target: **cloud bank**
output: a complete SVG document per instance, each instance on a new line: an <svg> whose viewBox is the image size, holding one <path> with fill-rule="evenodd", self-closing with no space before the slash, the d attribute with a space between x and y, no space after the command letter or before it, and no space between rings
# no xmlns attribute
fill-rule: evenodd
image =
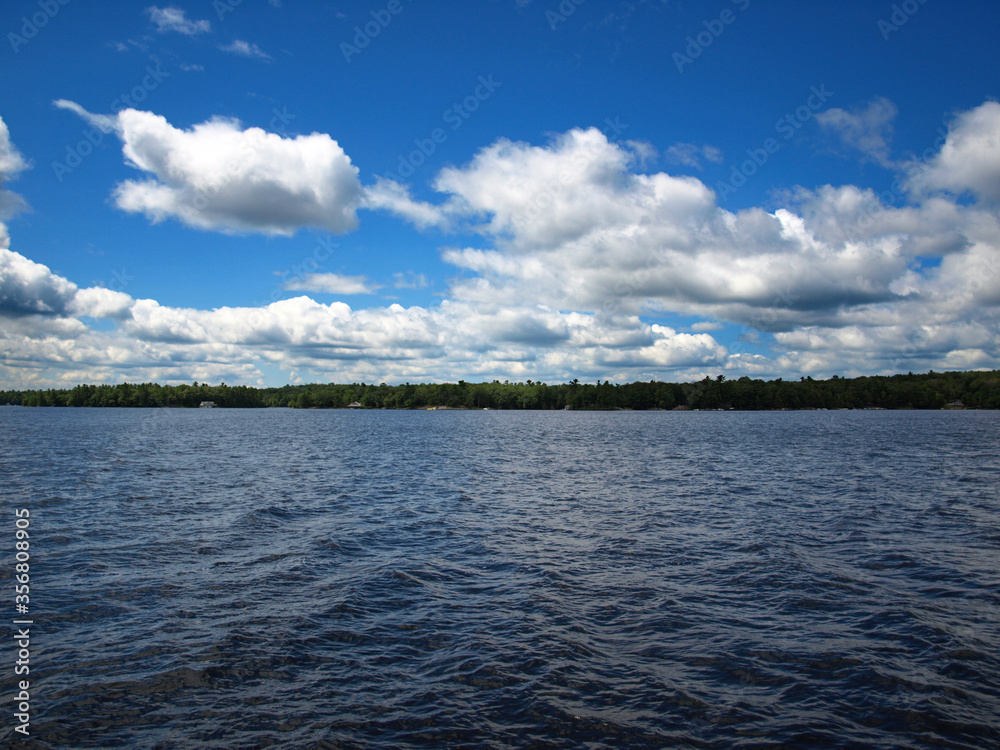
<svg viewBox="0 0 1000 750"><path fill-rule="evenodd" d="M457 273L439 304L354 309L342 301L319 302L304 294L259 307L177 308L97 287L83 289L9 248L4 230L0 255L0 314L2 318L0 380L14 386L124 380L260 382L273 369L318 380L384 382L473 379L694 379L719 372L766 377L1000 367L1000 105L988 102L955 117L940 148L921 161L891 162L885 105L831 113L825 121L870 158L897 164L899 191L881 195L862 187L825 185L791 190L777 209L724 210L711 189L695 177L643 170L642 144L612 142L597 129L573 129L541 146L501 139L477 152L467 163L442 169L433 181L436 201L415 200L406 185L383 180L364 188L349 157L328 134L282 137L217 118L182 131L153 113L125 109L112 119L128 164L150 176L118 185L113 195L120 208L159 221L171 217L197 229L290 235L304 226L342 232L355 228L358 209L391 211L428 231L454 232L475 242L443 247L440 255ZM416 275L388 267L384 279L314 273L286 283L287 290L336 295L371 294L383 287L421 286ZM6 178L25 166L0 128L0 162ZM724 347L715 335L728 330L734 342ZM111 330L91 324L95 317L113 322Z"/></svg>

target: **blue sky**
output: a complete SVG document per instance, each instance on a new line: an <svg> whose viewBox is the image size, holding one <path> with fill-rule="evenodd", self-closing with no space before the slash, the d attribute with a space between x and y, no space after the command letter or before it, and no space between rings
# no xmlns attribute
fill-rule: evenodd
<svg viewBox="0 0 1000 750"><path fill-rule="evenodd" d="M405 382L457 380L688 380L711 376L794 377L1000 367L1000 112L996 40L1000 7L990 2L723 2L479 0L460 2L309 2L252 0L98 7L75 0L14 0L0 14L0 388L59 387L84 382Z"/></svg>

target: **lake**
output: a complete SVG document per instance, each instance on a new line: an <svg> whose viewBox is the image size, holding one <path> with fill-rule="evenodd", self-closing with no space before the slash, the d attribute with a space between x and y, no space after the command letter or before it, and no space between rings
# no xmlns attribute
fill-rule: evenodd
<svg viewBox="0 0 1000 750"><path fill-rule="evenodd" d="M1000 420L998 412L588 412L68 409L0 407L0 470L5 522L5 559L13 561L15 508L30 509L31 746L41 748L326 748L997 747L1000 743ZM16 647L9 638L4 668L5 695L12 695ZM0 744L16 738L9 709L0 731Z"/></svg>

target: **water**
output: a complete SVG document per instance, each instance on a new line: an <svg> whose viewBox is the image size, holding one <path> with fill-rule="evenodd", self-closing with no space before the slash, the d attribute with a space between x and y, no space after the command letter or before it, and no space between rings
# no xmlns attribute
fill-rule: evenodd
<svg viewBox="0 0 1000 750"><path fill-rule="evenodd" d="M0 407L0 467L7 543L13 545L13 507L31 511L31 746L40 748L771 747L995 747L1000 745L1000 414L987 412L575 413L31 409ZM4 696L10 696L14 648L3 649ZM14 738L9 708L0 728L0 745Z"/></svg>

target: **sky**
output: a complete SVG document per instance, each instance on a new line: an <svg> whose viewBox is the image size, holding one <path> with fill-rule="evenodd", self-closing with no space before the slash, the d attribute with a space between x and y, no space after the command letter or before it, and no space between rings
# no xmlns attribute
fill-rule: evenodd
<svg viewBox="0 0 1000 750"><path fill-rule="evenodd" d="M352 2L268 0L93 4L78 0L6 0L0 23L0 389L71 387L79 383L200 382L272 386L310 382L689 381L718 376L787 379L1000 368L1000 4L990 1L598 0L383 0Z"/></svg>

